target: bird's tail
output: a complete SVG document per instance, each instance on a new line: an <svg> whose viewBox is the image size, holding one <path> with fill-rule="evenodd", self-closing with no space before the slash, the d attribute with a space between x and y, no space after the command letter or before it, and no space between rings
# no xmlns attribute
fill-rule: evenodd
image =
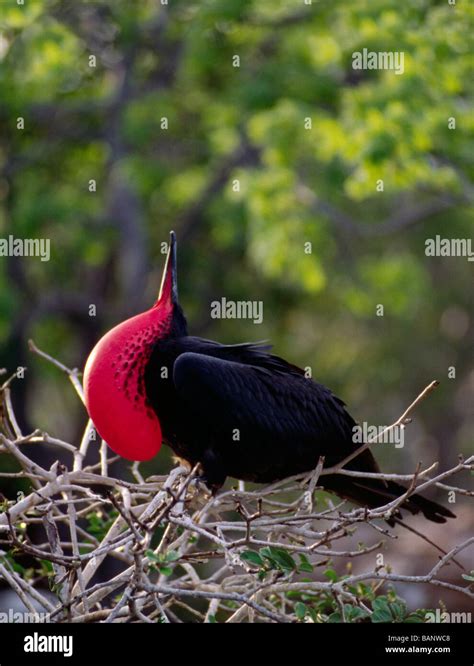
<svg viewBox="0 0 474 666"><path fill-rule="evenodd" d="M407 488L393 481L385 481L377 479L330 475L324 478L325 489L332 490L337 494L361 506L372 508L380 507L396 499L406 493ZM405 510L412 514L422 513L426 519L436 523L445 523L447 518L456 518L455 514L443 506L418 494L414 494L406 498L399 507L395 515L398 519L396 522L392 516L387 522L392 526L404 517L400 510Z"/></svg>
<svg viewBox="0 0 474 666"><path fill-rule="evenodd" d="M357 504L371 508L377 508L390 502L406 493L407 488L395 482L369 478L358 478L343 476L331 476L325 477L324 483L325 489L332 490L337 494ZM404 500L391 517L387 519L387 523L392 527L397 524L417 535L444 555L448 555L446 551L424 534L403 522L403 515L401 510L406 510L412 514L422 513L426 519L436 523L445 523L447 518L456 518L455 514L441 505L418 494L413 494ZM453 558L453 563L463 570L463 566Z"/></svg>

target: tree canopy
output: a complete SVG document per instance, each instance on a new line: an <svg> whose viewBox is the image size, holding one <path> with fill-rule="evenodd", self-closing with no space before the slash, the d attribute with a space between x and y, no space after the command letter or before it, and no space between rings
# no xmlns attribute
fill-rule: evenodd
<svg viewBox="0 0 474 666"><path fill-rule="evenodd" d="M278 353L303 366L344 398L357 419L389 424L402 406L433 378L441 379L441 388L421 410L404 454L387 448L385 454L402 472L419 459L448 458L468 447L474 386L470 340L472 336L472 264L464 257L429 257L424 252L427 238L469 238L472 233L473 167L472 62L471 58L472 4L459 0L454 6L443 0L326 2L237 0L95 1L58 0L2 2L0 21L0 235L51 239L51 261L3 256L0 265L0 327L3 343L0 363L11 371L22 364L29 368L15 395L23 421L71 437L71 420L64 414L76 404L49 369L27 354L28 337L66 363L81 367L98 335L125 316L149 307L157 291L168 231L175 228L179 240L180 295L192 332L227 342L270 338ZM257 326L250 320L215 320L210 317L210 302L225 297L236 300L263 301L263 323ZM352 68L353 53L364 50L404 52L404 73Z"/></svg>

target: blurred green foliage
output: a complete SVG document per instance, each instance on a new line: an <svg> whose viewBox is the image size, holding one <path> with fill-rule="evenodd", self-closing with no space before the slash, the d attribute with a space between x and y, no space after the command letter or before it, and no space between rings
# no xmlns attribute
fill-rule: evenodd
<svg viewBox="0 0 474 666"><path fill-rule="evenodd" d="M154 0L124 1L28 0L24 6L1 0L0 27L0 236L51 238L51 261L0 259L0 332L5 345L0 360L10 371L22 363L29 365L28 385L17 389L26 422L73 439L84 419L70 391L61 375L26 353L27 337L65 363L81 366L98 335L124 316L148 307L156 293L163 261L162 244L174 227L180 242L180 295L193 332L228 342L271 338L278 353L314 370L312 375L342 395L358 419L389 424L433 377L442 380L441 388L420 410L406 449L381 452L402 472L420 458L448 460L471 444L474 375L472 365L472 265L464 258L425 257L425 240L437 235L466 238L472 235L473 164L472 63L472 4L460 1L454 7L441 0L366 0L305 3L301 0L170 0L167 7ZM210 302L223 296L236 300L264 300L264 323L210 320ZM352 70L352 53L363 49L405 52L405 72ZM88 305L97 304L97 317L89 317ZM456 367L456 378L448 378L448 367ZM16 129L18 117L24 118L25 129ZM384 305L384 316L377 316L377 305Z"/></svg>

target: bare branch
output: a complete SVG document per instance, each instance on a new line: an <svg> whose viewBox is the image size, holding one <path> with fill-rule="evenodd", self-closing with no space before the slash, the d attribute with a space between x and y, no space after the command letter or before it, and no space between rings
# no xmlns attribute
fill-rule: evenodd
<svg viewBox="0 0 474 666"><path fill-rule="evenodd" d="M424 574L416 576L374 566L361 573L329 581L319 573L324 566L355 560L370 562L387 540L396 537L383 520L398 513L407 497L433 486L455 491L467 502L474 494L458 485L446 485L444 481L474 467L474 456L459 459L452 467L433 476L437 463L408 475L364 473L344 469L344 465L377 440L373 438L352 455L327 470L322 457L310 475L300 475L250 490L229 488L213 496L193 482L198 470L175 467L168 476L143 477L138 462L132 465L133 482L111 475L106 445L95 451L97 461L84 469L83 464L92 436L93 424L89 421L78 447L37 430L25 436L14 425L8 435L0 435L0 451L15 458L22 471L3 473L4 477L29 479L31 492L18 501L1 498L0 527L1 543L11 545L8 554L0 550L0 576L32 613L42 608L54 622L180 622L191 614L199 622L273 622L298 622L295 606L301 592L310 598L321 593L333 600L333 611L347 616L346 605L358 606L368 617L372 613L371 602L354 594L354 585L363 581L375 594L382 584L397 582L430 585L473 598L469 577L460 581L447 576L456 557L474 544L474 537L453 546ZM405 494L380 507L346 510L345 502L320 506L314 492L324 474L333 474L409 481ZM11 565L11 559L21 551L39 562L51 562L57 599L54 603L40 591L44 583L41 576L26 580ZM42 442L69 455L67 466L56 462L48 471L27 456L28 446ZM32 350L66 374L82 397L78 371L70 369L32 344ZM432 381L387 430L407 423L415 407L438 385ZM100 566L113 559L120 571L98 583L91 583ZM358 530L364 524L373 528L377 536L357 545ZM47 539L34 543L30 537L30 527L43 523ZM156 547L151 544L157 529L163 530ZM9 402L9 421L15 425L14 412ZM102 529L93 533L90 521ZM406 527L419 536L419 531L406 523ZM212 570L204 566L212 561ZM441 548L425 537L435 548Z"/></svg>

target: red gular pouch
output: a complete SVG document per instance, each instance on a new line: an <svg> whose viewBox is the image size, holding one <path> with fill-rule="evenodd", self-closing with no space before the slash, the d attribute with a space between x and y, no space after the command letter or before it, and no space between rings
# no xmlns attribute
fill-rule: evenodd
<svg viewBox="0 0 474 666"><path fill-rule="evenodd" d="M159 296L152 308L121 323L106 333L95 346L88 358L84 372L84 392L87 411L99 434L115 453L131 461L143 461L152 459L160 449L162 441L162 433L159 420L148 401L145 388L145 369L156 341L168 335L172 325L174 305L177 297L176 276L176 255L174 234L172 233Z"/></svg>

